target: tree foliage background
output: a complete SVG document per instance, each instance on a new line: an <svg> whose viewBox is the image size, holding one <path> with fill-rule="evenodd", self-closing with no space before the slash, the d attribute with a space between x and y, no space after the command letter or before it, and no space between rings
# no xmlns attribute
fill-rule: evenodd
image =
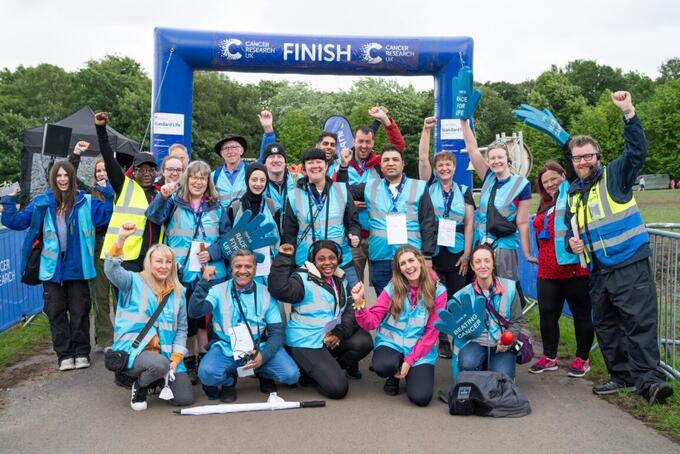
<svg viewBox="0 0 680 454"><path fill-rule="evenodd" d="M553 66L534 79L518 83L497 81L478 84L484 95L475 116L475 126L479 144L493 142L496 133L522 131L534 157L533 179L545 160L560 157L561 153L547 137L516 122L510 111L524 102L539 108L549 108L567 130L574 134L586 133L595 136L601 144L605 162L620 154L623 142L620 113L609 100L609 91L626 90L631 92L639 115L644 124L649 144L649 154L642 173L666 173L680 179L680 58L671 58L660 64L657 80L636 72L627 72L588 60L574 60L562 68ZM377 104L386 106L405 136L407 172L415 176L417 165L417 147L423 119L433 112L433 92L416 90L385 79L370 78L360 79L348 91L322 92L304 83L261 81L257 84L241 84L220 73L197 72L194 81L192 155L217 166L219 158L212 150L214 143L227 132L243 134L250 144L249 157L257 156L262 132L256 115L263 109L272 110L278 139L287 149L290 163L297 161L303 150L313 145L326 117L337 114L345 115L353 126L370 123L368 108ZM137 62L127 57L108 56L100 60L89 61L78 71L68 72L57 66L46 64L0 71L0 182L18 179L22 136L24 129L60 119L87 104L97 111L110 111L111 125L140 143L148 126L151 101L151 81ZM377 150L386 143L385 133L381 128L376 138Z"/></svg>

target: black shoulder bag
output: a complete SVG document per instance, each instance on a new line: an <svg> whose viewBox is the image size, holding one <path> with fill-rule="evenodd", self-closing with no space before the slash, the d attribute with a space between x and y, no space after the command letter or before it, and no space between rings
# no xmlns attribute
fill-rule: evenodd
<svg viewBox="0 0 680 454"><path fill-rule="evenodd" d="M122 350L110 350L105 353L105 367L109 370L115 372L122 372L126 370L129 357L129 352ZM132 344L132 348L136 349L149 331L159 316L167 302L172 292L170 292L164 297L151 317L142 330L138 335Z"/></svg>
<svg viewBox="0 0 680 454"><path fill-rule="evenodd" d="M490 195L487 210L487 214L486 231L498 239L514 234L517 230L516 223L508 221L498 210L495 205L495 197L498 186L498 182L496 182L493 187Z"/></svg>

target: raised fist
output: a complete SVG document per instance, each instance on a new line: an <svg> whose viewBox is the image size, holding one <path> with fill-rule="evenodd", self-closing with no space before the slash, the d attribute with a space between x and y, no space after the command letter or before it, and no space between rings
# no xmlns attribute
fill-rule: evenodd
<svg viewBox="0 0 680 454"><path fill-rule="evenodd" d="M99 126L106 125L108 122L109 114L106 112L100 112L96 114L95 115L95 124Z"/></svg>
<svg viewBox="0 0 680 454"><path fill-rule="evenodd" d="M202 276L204 280L209 281L216 275L216 268L217 267L208 265L209 266L204 266L203 269Z"/></svg>
<svg viewBox="0 0 680 454"><path fill-rule="evenodd" d="M89 148L90 144L89 142L81 140L76 143L74 148L73 150L73 154L78 155L79 155L84 151L85 151Z"/></svg>
<svg viewBox="0 0 680 454"><path fill-rule="evenodd" d="M385 110L384 110L379 106L373 106L368 111L369 116L374 119L379 121L385 125L389 125L390 121L388 116Z"/></svg>
<svg viewBox="0 0 680 454"><path fill-rule="evenodd" d="M263 129L265 133L269 134L273 132L273 116L271 112L266 110L262 110L260 114L258 114L258 118Z"/></svg>
<svg viewBox="0 0 680 454"><path fill-rule="evenodd" d="M632 98L629 92L625 91L618 91L611 94L611 98L613 103L625 114L631 113L633 110Z"/></svg>
<svg viewBox="0 0 680 454"><path fill-rule="evenodd" d="M125 239L132 235L137 229L136 225L133 223L130 222L122 224L119 230L119 236L120 238Z"/></svg>
<svg viewBox="0 0 680 454"><path fill-rule="evenodd" d="M348 166L352 158L352 150L346 148L341 151L341 166L344 167Z"/></svg>
<svg viewBox="0 0 680 454"><path fill-rule="evenodd" d="M433 130L431 129L435 126L437 121L435 117L433 115L432 117L428 117L424 119L423 128L429 130Z"/></svg>
<svg viewBox="0 0 680 454"><path fill-rule="evenodd" d="M279 248L279 252L290 255L294 255L295 248L292 244L286 243L282 244Z"/></svg>

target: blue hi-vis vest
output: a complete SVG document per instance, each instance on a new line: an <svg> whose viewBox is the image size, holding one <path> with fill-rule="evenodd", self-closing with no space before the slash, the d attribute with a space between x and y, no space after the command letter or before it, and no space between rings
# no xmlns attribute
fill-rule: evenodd
<svg viewBox="0 0 680 454"><path fill-rule="evenodd" d="M225 209L234 198L239 198L246 192L247 188L245 176L247 165L246 163L241 163L243 164L241 168L234 177L234 181L232 184L227 175L226 165L223 166L213 171L211 175L216 189L218 193L220 203Z"/></svg>
<svg viewBox="0 0 680 454"><path fill-rule="evenodd" d="M96 277L96 272L94 266L94 253L95 229L91 215L91 195L84 195L80 202L76 202L66 222L67 228L73 228L72 216L76 213L79 232L80 256L83 273L83 279L87 280ZM61 251L55 220L52 215L52 210L47 209L43 224L43 248L41 254L39 270L39 280L44 281L50 281L54 275Z"/></svg>
<svg viewBox="0 0 680 454"><path fill-rule="evenodd" d="M317 349L323 347L324 331L324 326L335 318L341 316L347 305L347 293L345 288L341 291L340 286L345 285L343 279L333 279L337 287L337 291L342 293L342 301L338 302L335 293L329 284L316 282L310 275L309 269L315 270L314 265L307 262L304 269L295 271L304 284L305 294L302 301L292 305L290 317L286 327L286 344L291 347L313 348Z"/></svg>
<svg viewBox="0 0 680 454"><path fill-rule="evenodd" d="M113 350L122 350L129 353L128 368L132 368L137 357L144 350L154 336L159 336L161 354L169 360L173 352L186 355L188 351L185 345L174 344L180 314L186 315L186 311L180 312L180 307L185 307L185 289L181 288L181 297L176 299L174 289L160 315L140 343L137 348L133 348L133 343L160 304L154 292L138 273L132 273L132 286L130 292L119 292L114 331ZM186 372L185 365L181 361L177 368L178 372Z"/></svg>
<svg viewBox="0 0 680 454"><path fill-rule="evenodd" d="M487 213L489 201L492 189L498 180L493 172L489 172L484 182L481 192L481 197L479 206L476 212L475 233L475 240L480 243L484 243L491 244L494 249L517 249L519 246L519 232L497 239L487 231ZM517 213L517 208L512 201L519 196L526 184L530 184L527 179L518 175L512 175L507 182L498 188L495 197L495 206L501 215L511 222L515 221Z"/></svg>
<svg viewBox="0 0 680 454"><path fill-rule="evenodd" d="M401 353L405 357L409 355L420 338L424 335L429 315L423 299L419 297L417 304L412 307L408 294L403 302L403 308L397 320L388 312L377 330L375 340L375 348L382 346L387 346ZM434 366L437 356L437 352L434 344L430 351L413 365L429 364ZM442 284L437 284L435 292L435 299L447 291ZM384 289L391 298L394 290L391 281Z"/></svg>
<svg viewBox="0 0 680 454"><path fill-rule="evenodd" d="M508 321L511 319L512 303L514 301L516 293L516 285L515 281L503 278L497 278L504 290L502 294L494 294L491 303L496 311ZM477 304L481 304L485 306L484 310L487 315L487 323L486 327L490 337L494 342L498 343L502 333L502 327L495 318L486 308L485 299L477 298L478 296L475 291L472 283L465 287L454 294L453 298L459 299L466 292L469 296L475 309ZM478 338L471 341L480 340L489 341L486 338Z"/></svg>
<svg viewBox="0 0 680 454"><path fill-rule="evenodd" d="M364 196L370 218L369 253L369 259L373 261L382 260L392 260L399 245L389 245L387 241L386 222L386 216L392 214L406 214L406 220L408 244L418 249L421 248L422 243L418 213L421 199L426 190L426 182L412 179L403 176L405 181L400 195L396 204L396 211L393 210L393 203L387 180L372 179L365 187Z"/></svg>
<svg viewBox="0 0 680 454"><path fill-rule="evenodd" d="M343 261L339 266L343 267L352 261L351 249L346 237L346 231L344 223L344 215L348 198L346 185L342 183L334 183L330 184L327 180L327 195L323 205L315 220L314 224L303 238L303 234L310 224L313 215L318 209L313 200L311 199L306 184L302 187L296 186L294 191L288 193L288 199L293 213L296 217L299 227L297 241L295 260L297 266L302 266L307 259L309 250L314 239L319 240L325 239L334 241L342 247ZM328 221L326 226L327 217Z"/></svg>
<svg viewBox="0 0 680 454"><path fill-rule="evenodd" d="M453 181L450 191L453 191L452 199L449 212L447 218L452 220L457 223L455 247L446 247L453 254L461 252L464 248L465 239L463 233L458 231L458 226L464 224L465 210L464 192L468 190L465 185L459 185ZM435 215L435 221L438 222L440 218L444 217L445 205L445 201L441 184L437 179L429 188L429 193L433 204ZM439 254L441 246L437 245L434 252L434 257Z"/></svg>
<svg viewBox="0 0 680 454"><path fill-rule="evenodd" d="M569 203L571 212L576 215L581 238L585 244L585 257L591 271L593 270L592 257L594 255L598 262L607 267L615 266L628 260L643 245L650 241L641 215L634 197L630 201L623 203L616 202L610 195L607 189L607 168L603 170L603 176L589 191L587 207L584 205L580 193L573 194Z"/></svg>
<svg viewBox="0 0 680 454"><path fill-rule="evenodd" d="M365 170L361 176L354 167L350 166L348 168L348 177L350 185L356 185L364 183L368 183L373 180L381 181L382 178L376 167ZM363 230L370 231L369 213L368 208L362 208L358 210L359 222Z"/></svg>
<svg viewBox="0 0 680 454"><path fill-rule="evenodd" d="M216 242L219 237L220 218L223 214L221 205L215 205L209 210L202 210L198 215L198 219L192 210L187 205L175 203L174 213L168 223L166 233L166 244L173 249L176 255L177 264L182 283L192 283L201 279L201 273L197 271L189 271L188 260L192 239L205 243L206 247ZM223 260L209 262L209 265L216 267L216 280L225 278L227 274L226 266ZM202 227L197 229L198 221Z"/></svg>
<svg viewBox="0 0 680 454"><path fill-rule="evenodd" d="M218 339L213 346L220 348L225 356L231 358L233 354L229 332L231 328L244 322L237 304L232 297L233 279L213 286L209 291L206 299L212 306L212 324L213 334ZM240 293L239 298L254 340L262 349L265 343L261 341L268 325L282 323L277 300L272 297L264 285L254 282L254 290L249 293ZM257 293L257 312L255 308L255 293Z"/></svg>
<svg viewBox="0 0 680 454"><path fill-rule="evenodd" d="M282 187L282 191L280 193L277 187L273 182L269 181L264 195L272 200L275 204L276 210L281 210L282 216L285 209L285 203L288 194L293 192L297 181L300 177L300 175L286 171L285 176L285 183Z"/></svg>
<svg viewBox="0 0 680 454"><path fill-rule="evenodd" d="M556 252L557 263L561 265L566 265L579 263L579 256L566 251L566 235L568 228L566 224L566 212L568 209L568 197L569 183L565 180L560 184L554 209L555 216L554 221L554 244ZM546 222L549 215L547 211L545 216Z"/></svg>

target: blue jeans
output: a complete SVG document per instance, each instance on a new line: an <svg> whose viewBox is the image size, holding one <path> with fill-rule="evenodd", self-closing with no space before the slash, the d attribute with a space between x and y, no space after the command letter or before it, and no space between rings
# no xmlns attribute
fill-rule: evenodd
<svg viewBox="0 0 680 454"><path fill-rule="evenodd" d="M390 281L392 277L392 260L381 260L379 261L371 261L371 282L375 290L377 296L379 296Z"/></svg>
<svg viewBox="0 0 680 454"><path fill-rule="evenodd" d="M516 354L512 352L508 352L496 353L496 347L485 347L475 342L470 342L459 352L458 356L459 366L461 371L474 371L489 370L502 373L514 380L516 364Z"/></svg>
<svg viewBox="0 0 680 454"><path fill-rule="evenodd" d="M239 364L233 357L225 355L222 349L217 346L213 346L205 355L200 364L198 371L198 376L202 384L206 386L232 386L237 375L237 369ZM296 364L283 347L280 347L272 358L254 371L256 375L273 380L277 382L288 384L296 384L299 379L299 370Z"/></svg>
<svg viewBox="0 0 680 454"><path fill-rule="evenodd" d="M351 261L346 267L342 268L345 274L344 278L347 284L347 288L351 291L351 290L359 281L355 266Z"/></svg>

